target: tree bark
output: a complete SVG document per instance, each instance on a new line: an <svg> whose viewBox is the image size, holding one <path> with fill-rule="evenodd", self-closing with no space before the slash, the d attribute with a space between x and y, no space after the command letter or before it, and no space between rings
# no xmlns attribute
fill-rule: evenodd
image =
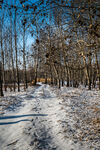
<svg viewBox="0 0 100 150"><path fill-rule="evenodd" d="M17 13L16 2L15 0L15 13L14 26L15 40L15 46L16 60L16 76L18 88L18 92L20 92L20 84L19 75L18 62L18 56L17 43L17 38L16 25L16 19L17 15L16 17Z"/></svg>
<svg viewBox="0 0 100 150"><path fill-rule="evenodd" d="M3 91L3 86L2 73L2 63L0 61L0 96L4 96Z"/></svg>

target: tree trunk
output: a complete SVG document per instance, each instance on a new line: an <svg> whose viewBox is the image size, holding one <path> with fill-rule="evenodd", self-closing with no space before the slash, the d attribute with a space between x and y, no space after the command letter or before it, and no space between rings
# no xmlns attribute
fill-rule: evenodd
<svg viewBox="0 0 100 150"><path fill-rule="evenodd" d="M10 44L11 52L11 56L12 70L12 78L14 93L16 89L15 79L16 81L15 76L15 71L14 66L13 53L12 40L12 13L10 17L10 21L11 33Z"/></svg>
<svg viewBox="0 0 100 150"><path fill-rule="evenodd" d="M24 90L26 90L28 88L27 79L26 66L25 52L25 25L26 23L24 21L23 28L23 64L24 78Z"/></svg>
<svg viewBox="0 0 100 150"><path fill-rule="evenodd" d="M2 63L0 61L0 96L4 96L3 91L3 83L2 80L3 82L2 77Z"/></svg>
<svg viewBox="0 0 100 150"><path fill-rule="evenodd" d="M15 40L15 46L16 60L16 75L18 88L18 92L20 92L20 83L19 76L18 63L18 56L17 43L17 38L16 25L16 18L17 12L17 8L15 7L15 13L14 26ZM15 6L16 6L16 0L15 2Z"/></svg>

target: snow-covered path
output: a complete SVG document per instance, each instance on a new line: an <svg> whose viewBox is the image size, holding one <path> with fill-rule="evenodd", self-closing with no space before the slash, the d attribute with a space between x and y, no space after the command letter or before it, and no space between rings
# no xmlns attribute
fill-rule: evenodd
<svg viewBox="0 0 100 150"><path fill-rule="evenodd" d="M77 115L77 111L81 112L81 110L83 115L84 114L82 110L81 109L80 111L81 102L83 107L84 97L83 99L82 96L85 91L84 91L77 89L69 89L65 90L65 96L64 93L64 88L60 91L53 88L48 85L42 85L35 88L29 88L27 92L23 92L18 94L19 95L14 95L9 98L14 98L21 103L14 110L15 111L9 111L7 110L4 115L0 114L0 150L81 150L89 150L88 144L87 141L82 141L79 137L80 141L79 143L78 140L78 136L80 136L80 130L76 127L77 123L79 126L81 120L79 120ZM86 97L88 98L84 100L86 101L90 97ZM94 105L95 100L94 98L93 103ZM97 95L99 94L97 93L93 93ZM94 147L90 149L94 150ZM79 105L77 108L77 104L80 104ZM21 99L21 102L18 100ZM79 99L80 99L80 103L79 103ZM84 125L84 129L85 131L85 127Z"/></svg>
<svg viewBox="0 0 100 150"><path fill-rule="evenodd" d="M0 116L0 150L51 150L67 150L65 149L71 150L71 143L69 142L67 143L64 145L63 136L62 136L61 131L62 130L59 121L61 117L63 118L65 117L62 110L62 114L60 114L60 109L59 104L61 100L59 99L55 93L54 94L49 85L42 85L41 86L35 89L35 91L31 89L26 93L28 94L20 94L20 97L16 96L14 97L18 97L15 99L17 99L21 98L22 100L20 107L19 107L14 111L6 112L4 115ZM57 134L61 134L59 137ZM59 112L58 114L56 113ZM67 144L67 148L66 145Z"/></svg>
<svg viewBox="0 0 100 150"><path fill-rule="evenodd" d="M50 91L46 91L45 86L46 85L43 85L37 88L36 87L35 93L33 89L25 94L20 95L21 100L22 98L21 106L19 107L14 111L6 111L6 113L5 114L0 116L0 150L33 150L40 149L49 150L49 149L53 150L57 148L53 140L52 140L54 135L52 136L49 128L47 119L48 115L48 111L46 107L49 107L51 96ZM45 99L47 102L48 103L45 103ZM47 101L48 98L49 101Z"/></svg>

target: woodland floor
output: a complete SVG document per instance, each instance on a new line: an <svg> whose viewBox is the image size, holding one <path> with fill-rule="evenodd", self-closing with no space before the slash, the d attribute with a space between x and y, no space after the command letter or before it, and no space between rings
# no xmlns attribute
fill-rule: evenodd
<svg viewBox="0 0 100 150"><path fill-rule="evenodd" d="M52 87L48 85L41 84L34 87L29 87L26 92L22 91L19 94L18 92L14 93L6 92L4 98L0 98L0 150L100 150L100 91L95 90L89 91L83 87L77 88L69 88L63 87L60 89L55 88L57 87Z"/></svg>

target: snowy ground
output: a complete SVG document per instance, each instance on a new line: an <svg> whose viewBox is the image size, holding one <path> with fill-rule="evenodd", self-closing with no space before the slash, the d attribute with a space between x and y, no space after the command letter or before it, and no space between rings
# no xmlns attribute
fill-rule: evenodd
<svg viewBox="0 0 100 150"><path fill-rule="evenodd" d="M7 93L5 97L0 99L0 150L92 150L100 150L100 143L99 145L100 137L100 92L95 90L89 91L83 88L78 89L76 88L68 88L64 87L59 90L55 87L51 87L48 85L43 85L32 88L32 87L27 90L27 92L22 92L14 94L15 93Z"/></svg>

